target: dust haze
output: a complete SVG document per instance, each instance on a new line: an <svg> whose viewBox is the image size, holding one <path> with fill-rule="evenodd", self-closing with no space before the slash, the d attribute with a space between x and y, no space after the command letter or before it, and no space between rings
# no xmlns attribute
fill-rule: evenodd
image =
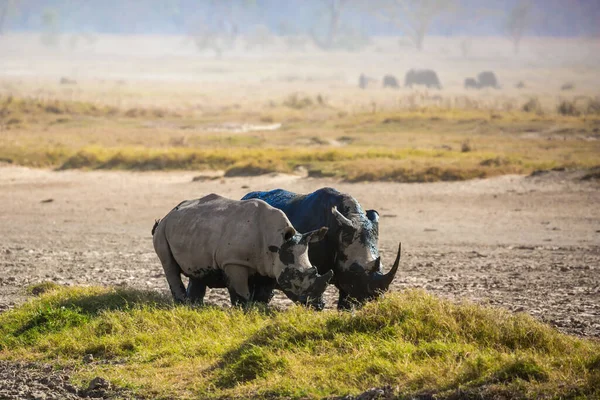
<svg viewBox="0 0 600 400"><path fill-rule="evenodd" d="M68 1L5 0L0 7L0 78L4 94L17 89L30 95L52 95L71 99L119 103L147 103L178 108L198 106L210 107L243 103L263 104L296 91L325 96L332 105L351 110L405 106L402 96L413 92L404 88L405 74L411 69L431 69L438 75L442 89L437 92L418 85L413 91L426 92L439 105L455 106L457 96L468 95L487 107L502 108L513 99L540 97L544 106L553 108L559 96L598 96L600 78L596 72L600 64L600 50L597 21L600 17L600 6L595 1L450 1L350 0L276 1L262 0L184 1L135 1L126 3L91 1L84 4ZM465 78L475 78L482 71L494 71L501 89L493 93L465 89ZM132 98L131 92L151 87L167 98ZM384 75L393 75L399 83L400 91L381 91ZM358 90L361 73L366 78L365 91ZM54 87L62 80L66 87Z"/></svg>

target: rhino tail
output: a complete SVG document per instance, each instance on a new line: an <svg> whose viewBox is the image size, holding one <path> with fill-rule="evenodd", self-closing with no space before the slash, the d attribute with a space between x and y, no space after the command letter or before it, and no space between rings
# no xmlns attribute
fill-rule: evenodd
<svg viewBox="0 0 600 400"><path fill-rule="evenodd" d="M156 219L152 229L151 231L153 237L154 235L154 234L161 220L162 219Z"/></svg>

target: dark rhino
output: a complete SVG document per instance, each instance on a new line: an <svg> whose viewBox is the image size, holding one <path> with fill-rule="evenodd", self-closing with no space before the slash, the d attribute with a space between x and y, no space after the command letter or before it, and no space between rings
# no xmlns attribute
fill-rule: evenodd
<svg viewBox="0 0 600 400"><path fill-rule="evenodd" d="M212 194L199 199L183 201L162 219L156 222L152 230L154 248L162 264L171 291L176 302L196 301L201 302L207 287L228 287L233 304L244 304L253 300L252 277L263 277L276 281L281 289L291 300L307 304L320 301L333 272L322 275L310 263L308 256L308 243L324 239L327 229L323 228L301 235L297 232L283 212L260 200L236 201ZM181 279L181 273L191 279L186 291Z"/></svg>
<svg viewBox="0 0 600 400"><path fill-rule="evenodd" d="M441 84L438 77L436 72L432 70L428 69L419 70L411 69L406 73L405 78L405 87L412 88L413 85L424 85L430 88L434 88L441 89Z"/></svg>
<svg viewBox="0 0 600 400"><path fill-rule="evenodd" d="M298 194L280 189L267 192L250 192L243 199L260 199L284 212L294 227L300 232L308 232L324 226L328 228L324 240L310 245L309 251L310 262L323 274L333 270L334 276L332 282L339 290L338 309L349 309L354 304L360 304L377 297L388 289L398 269L400 258L400 248L393 266L387 274L382 273L382 267L378 247L378 230L379 214L374 210L363 211L358 201L351 196L330 188L323 188L309 194ZM267 301L271 298L275 283L263 279L253 291Z"/></svg>
<svg viewBox="0 0 600 400"><path fill-rule="evenodd" d="M479 73L477 77L478 83L478 87L481 88L489 87L499 89L500 87L496 76L494 72L490 71L484 71Z"/></svg>
<svg viewBox="0 0 600 400"><path fill-rule="evenodd" d="M479 87L477 80L474 78L466 78L464 82L464 88L469 89L473 88L474 89L480 88Z"/></svg>
<svg viewBox="0 0 600 400"><path fill-rule="evenodd" d="M392 75L388 75L390 74L386 75L385 75L383 79L383 87L385 88L389 87L390 88L398 89L400 87L398 82L396 78Z"/></svg>

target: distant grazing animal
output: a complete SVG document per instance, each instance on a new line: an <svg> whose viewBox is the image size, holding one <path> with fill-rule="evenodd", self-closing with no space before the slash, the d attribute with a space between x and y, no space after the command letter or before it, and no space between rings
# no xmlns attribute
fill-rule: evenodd
<svg viewBox="0 0 600 400"><path fill-rule="evenodd" d="M359 86L361 89L365 89L371 84L377 82L377 80L369 77L364 74L361 74L359 77Z"/></svg>
<svg viewBox="0 0 600 400"><path fill-rule="evenodd" d="M77 83L77 81L69 78L63 77L61 77L60 82L60 84L67 85L76 85Z"/></svg>
<svg viewBox="0 0 600 400"><path fill-rule="evenodd" d="M307 304L320 300L333 274L332 270L321 276L311 264L308 257L308 244L323 239L328 229L322 227L304 234L297 232L283 212L260 200L236 201L213 194L199 199L183 201L161 220L157 220L152 230L154 248L161 262L175 302L202 301L207 287L228 287L233 304L245 304L254 298L249 286L249 279L258 275L273 279L291 300ZM187 294L180 275L188 276L193 283L193 288L188 287Z"/></svg>
<svg viewBox="0 0 600 400"><path fill-rule="evenodd" d="M325 239L310 246L309 251L310 262L317 267L321 274L335 272L332 282L339 290L338 309L349 309L355 304L360 304L377 297L388 289L398 269L400 258L400 247L393 266L387 274L383 274L378 246L379 230L379 214L374 210L363 211L358 201L351 196L330 188L323 188L309 194L297 194L281 189L265 192L250 192L242 199L260 199L283 211L297 230L301 232L313 231L317 227L324 226L328 228ZM269 283L263 280L255 292L262 293L266 300L275 283Z"/></svg>
<svg viewBox="0 0 600 400"><path fill-rule="evenodd" d="M520 89L522 89L526 87L525 83L523 81L519 81L515 86L515 88Z"/></svg>
<svg viewBox="0 0 600 400"><path fill-rule="evenodd" d="M392 75L388 75L390 74L386 75L385 75L383 79L383 87L385 88L387 87L396 89L400 87L396 78Z"/></svg>
<svg viewBox="0 0 600 400"><path fill-rule="evenodd" d="M560 89L563 91L572 90L573 90L575 86L574 85L573 83L566 83L562 85Z"/></svg>
<svg viewBox="0 0 600 400"><path fill-rule="evenodd" d="M464 82L464 87L467 89L472 89L470 88L478 89L479 87L477 80L474 78L466 78Z"/></svg>
<svg viewBox="0 0 600 400"><path fill-rule="evenodd" d="M405 86L410 88L414 85L424 85L431 89L431 87L441 89L441 84L438 77L436 72L432 70L428 69L419 70L411 69L406 73L405 78Z"/></svg>
<svg viewBox="0 0 600 400"><path fill-rule="evenodd" d="M499 89L500 87L498 83L498 81L494 72L490 71L483 71L478 74L477 79L478 83L478 87L481 88L489 87Z"/></svg>

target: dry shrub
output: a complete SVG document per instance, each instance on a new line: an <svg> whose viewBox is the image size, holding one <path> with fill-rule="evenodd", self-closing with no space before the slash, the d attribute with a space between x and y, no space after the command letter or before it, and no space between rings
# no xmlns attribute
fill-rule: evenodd
<svg viewBox="0 0 600 400"><path fill-rule="evenodd" d="M471 145L469 140L465 140L461 145L461 152L463 152L463 153L472 151L473 149Z"/></svg>
<svg viewBox="0 0 600 400"><path fill-rule="evenodd" d="M314 105L313 101L310 97L302 95L296 92L291 94L283 101L283 105L290 108L297 109L302 109L310 107Z"/></svg>
<svg viewBox="0 0 600 400"><path fill-rule="evenodd" d="M540 114L542 113L542 109L541 104L537 98L532 98L522 106L522 110L525 112Z"/></svg>
<svg viewBox="0 0 600 400"><path fill-rule="evenodd" d="M594 98L590 98L587 105L587 114L600 114L600 97L596 97Z"/></svg>
<svg viewBox="0 0 600 400"><path fill-rule="evenodd" d="M183 147L187 146L187 138L184 136L180 136L178 137L173 137L169 139L169 145L175 147Z"/></svg>
<svg viewBox="0 0 600 400"><path fill-rule="evenodd" d="M562 115L571 116L578 116L581 114L577 107L575 101L572 101L564 99L559 102L559 104L557 108L557 112Z"/></svg>

